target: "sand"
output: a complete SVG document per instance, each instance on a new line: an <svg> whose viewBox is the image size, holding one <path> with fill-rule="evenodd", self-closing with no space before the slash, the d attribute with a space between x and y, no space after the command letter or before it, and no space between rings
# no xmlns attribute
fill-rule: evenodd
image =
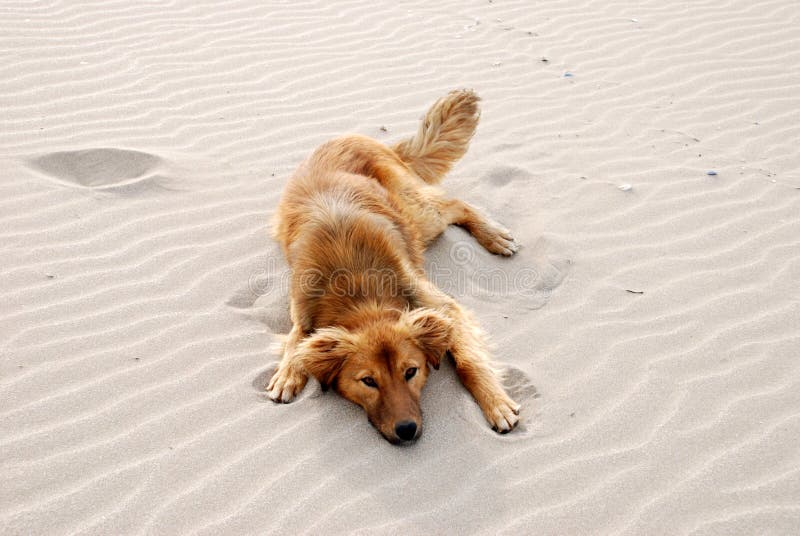
<svg viewBox="0 0 800 536"><path fill-rule="evenodd" d="M800 529L800 150L800 10L795 0L702 2L485 1L481 2L229 2L7 2L0 7L0 523L1 534L797 534ZM426 256L430 275L474 312L492 337L497 359L509 367L507 387L524 407L520 429L504 437L494 434L448 365L433 375L424 394L425 433L412 447L392 447L371 428L361 411L312 382L294 404L276 406L260 393L277 360L268 347L288 329L286 264L268 233L268 222L291 171L319 142L352 131L392 143L414 132L417 120L433 100L457 87L472 87L484 98L482 122L468 154L443 183L449 192L482 207L514 231L523 248L512 260L490 256L459 228L448 229Z"/></svg>

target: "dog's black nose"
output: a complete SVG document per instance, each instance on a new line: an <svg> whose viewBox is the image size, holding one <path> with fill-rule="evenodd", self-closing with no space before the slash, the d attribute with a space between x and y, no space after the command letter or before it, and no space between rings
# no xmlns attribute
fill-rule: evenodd
<svg viewBox="0 0 800 536"><path fill-rule="evenodd" d="M417 429L417 424L412 421L402 421L397 423L395 427L395 432L398 437L403 440L407 441L413 439L416 433Z"/></svg>

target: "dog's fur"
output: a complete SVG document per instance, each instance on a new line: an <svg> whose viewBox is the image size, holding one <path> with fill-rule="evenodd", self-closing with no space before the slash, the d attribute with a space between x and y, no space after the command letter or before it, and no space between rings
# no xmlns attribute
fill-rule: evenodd
<svg viewBox="0 0 800 536"><path fill-rule="evenodd" d="M365 136L349 135L324 143L298 169L287 186L277 212L274 230L292 269L290 308L293 327L285 342L282 361L267 388L270 399L289 403L304 387L310 374L365 410L370 421L386 439L394 443L418 437L422 431L419 397L428 375L428 365L436 369L443 354L449 350L461 381L476 400L493 429L505 434L516 426L520 406L506 394L493 368L481 330L468 312L427 280L423 268L423 249L450 224L462 225L489 252L510 256L518 249L509 232L488 220L469 204L446 197L436 185L466 151L479 120L478 96L471 91L460 90L444 96L429 109L414 137L389 147Z"/></svg>

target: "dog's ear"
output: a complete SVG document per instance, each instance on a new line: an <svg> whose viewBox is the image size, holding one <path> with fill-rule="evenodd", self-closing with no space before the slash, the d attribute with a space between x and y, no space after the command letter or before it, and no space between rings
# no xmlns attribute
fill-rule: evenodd
<svg viewBox="0 0 800 536"><path fill-rule="evenodd" d="M453 327L452 321L446 316L438 311L426 308L419 308L406 313L406 321L409 325L411 336L418 346L425 354L429 363L433 368L438 369L440 364L441 356L449 349L451 342Z"/></svg>
<svg viewBox="0 0 800 536"><path fill-rule="evenodd" d="M341 370L348 353L346 349L347 331L340 328L325 328L318 331L301 342L296 349L297 356L306 371L314 376L322 386L323 390L327 390L333 383Z"/></svg>

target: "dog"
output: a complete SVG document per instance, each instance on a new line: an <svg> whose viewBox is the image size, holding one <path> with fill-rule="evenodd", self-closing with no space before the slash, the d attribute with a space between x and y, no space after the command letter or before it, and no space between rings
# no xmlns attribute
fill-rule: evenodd
<svg viewBox="0 0 800 536"><path fill-rule="evenodd" d="M272 401L288 403L304 388L310 375L366 411L369 421L389 441L396 444L414 440L423 432L419 399L431 368L437 370L444 354L449 352L461 382L474 398L494 431L506 434L518 425L520 406L507 395L491 362L485 337L471 314L427 279L423 267L423 250L451 224L463 227L489 252L509 257L519 249L511 234L467 203L446 197L437 184L465 153L479 121L479 97L471 90L456 90L437 100L427 112L414 136L390 147L361 134L344 136L323 144L299 166L287 185L275 215L273 231L290 265L290 314L293 326L284 343L282 360L266 388Z"/></svg>

